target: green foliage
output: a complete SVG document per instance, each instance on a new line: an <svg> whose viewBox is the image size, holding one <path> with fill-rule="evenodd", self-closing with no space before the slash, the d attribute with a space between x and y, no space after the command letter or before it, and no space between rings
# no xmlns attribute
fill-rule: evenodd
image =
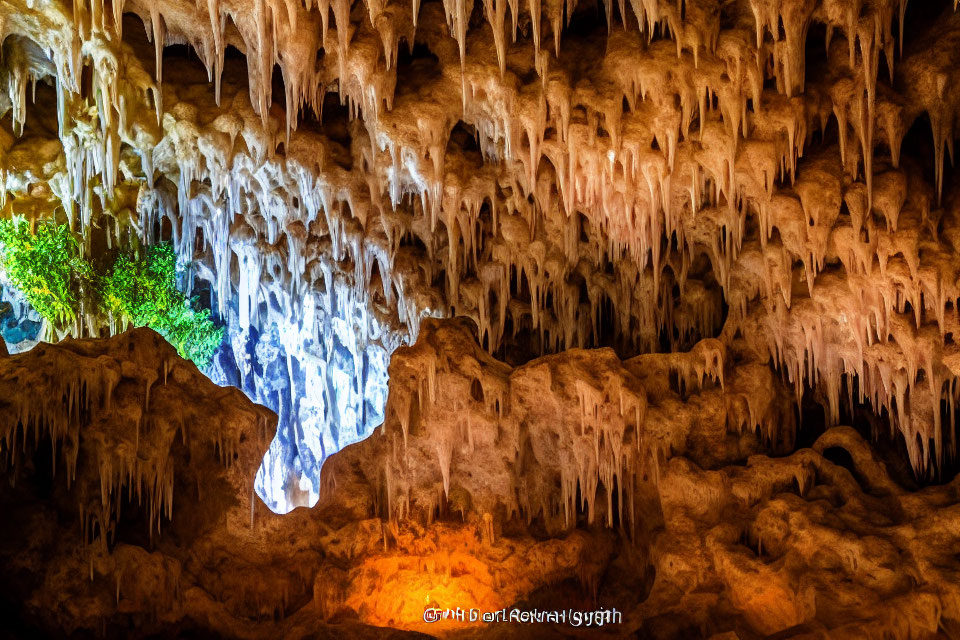
<svg viewBox="0 0 960 640"><path fill-rule="evenodd" d="M1 263L11 283L22 292L37 312L55 327L62 328L74 322L83 300L88 310L105 314L110 311L115 318L140 326L149 326L165 337L183 357L191 359L201 368L205 368L222 341L224 329L215 325L208 311L199 309L197 298L189 299L176 288L177 262L175 252L168 242L150 248L145 255L138 257L129 252L120 252L109 269L99 270L81 256L79 244L66 225L39 224L33 234L26 219L0 220Z"/></svg>
<svg viewBox="0 0 960 640"><path fill-rule="evenodd" d="M117 316L125 318L136 326L149 326L163 335L184 357L192 359L201 367L205 367L223 339L223 328L216 327L207 311L198 310L196 298L189 300L176 288L176 257L172 247L167 242L150 248L145 257L135 258L129 254L119 255L111 271L103 279L102 293L105 306Z"/></svg>
<svg viewBox="0 0 960 640"><path fill-rule="evenodd" d="M111 271L103 277L101 290L104 304L115 316L125 318L136 326L149 326L165 337L183 357L191 359L202 368L208 364L213 354L222 341L224 329L216 327L207 311L197 309L197 297L189 300L176 287L176 256L170 243L162 243L149 249L146 255L138 258L125 253L119 255Z"/></svg>
<svg viewBox="0 0 960 640"><path fill-rule="evenodd" d="M2 264L11 284L22 292L33 308L54 327L62 327L74 321L85 292L89 288L94 275L90 264L80 256L79 244L67 226L48 223L38 223L35 233L31 231L29 222L21 217L13 220L0 220L0 243L3 247Z"/></svg>

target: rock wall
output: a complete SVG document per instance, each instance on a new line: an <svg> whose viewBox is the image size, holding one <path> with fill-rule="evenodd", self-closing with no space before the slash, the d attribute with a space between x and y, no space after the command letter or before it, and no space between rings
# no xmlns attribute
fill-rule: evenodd
<svg viewBox="0 0 960 640"><path fill-rule="evenodd" d="M276 411L278 428L272 446L261 440L264 412L174 359L150 333L45 346L0 360L2 460L21 484L3 497L29 537L8 530L4 557L23 587L7 597L26 624L52 629L212 630L230 636L298 636L325 618L330 633L374 633L365 624L424 630L418 608L458 598L490 608L518 602L612 603L629 612L625 629L654 637L800 635L928 637L959 634L954 569L958 368L958 181L952 170L960 16L947 0L704 0L611 2L208 0L119 1L0 0L0 208L3 214L68 223L93 257L120 243L137 247L170 239L185 266L182 288L202 294L230 330L209 375ZM915 482L948 482L909 493L881 449L893 434ZM75 338L117 333L113 319L85 315L68 332ZM63 521L81 533L74 544L57 547ZM44 481L47 455L66 483ZM820 432L810 401L821 404L825 433Z"/></svg>
<svg viewBox="0 0 960 640"><path fill-rule="evenodd" d="M42 320L18 291L8 285L0 285L0 336L4 341L9 352L16 352L26 350L32 347L38 339L42 324Z"/></svg>
<svg viewBox="0 0 960 640"><path fill-rule="evenodd" d="M414 346L399 349L392 359L389 407L382 430L328 458L317 507L276 515L254 496L253 483L276 417L232 389L215 386L153 333L142 329L105 340L70 341L0 358L0 401L6 421L0 434L0 464L10 482L0 491L0 562L5 576L0 592L5 628L18 635L104 633L109 636L142 637L197 635L237 638L536 637L765 638L941 638L960 631L960 576L954 551L960 540L960 480L909 492L892 479L887 462L851 427L829 428L808 448L772 438L793 411L770 368L743 363L708 339L687 352L620 361L610 350L573 350L513 368L486 355L465 322L429 320ZM587 630L560 624L483 624L449 619L428 625L422 616L425 607L589 609L618 609L621 622ZM591 399L602 394L613 396L599 407Z"/></svg>

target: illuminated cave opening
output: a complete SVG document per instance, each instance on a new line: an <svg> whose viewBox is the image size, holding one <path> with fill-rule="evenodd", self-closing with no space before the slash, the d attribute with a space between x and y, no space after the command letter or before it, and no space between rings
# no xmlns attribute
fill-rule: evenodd
<svg viewBox="0 0 960 640"><path fill-rule="evenodd" d="M8 352L15 353L27 350L35 344L40 334L42 319L16 289L8 285L0 285L0 335L6 344Z"/></svg>
<svg viewBox="0 0 960 640"><path fill-rule="evenodd" d="M325 327L330 333L307 339L290 328L273 325L262 334L254 330L231 334L228 349L233 352L240 379L237 385L252 399L274 410L278 415L277 433L256 476L255 491L274 512L285 513L299 506L313 507L318 498L321 468L326 457L348 445L367 437L383 420L387 391L387 367L390 353L381 344L359 344L349 319L333 317ZM309 317L314 311L308 303L303 311Z"/></svg>
<svg viewBox="0 0 960 640"><path fill-rule="evenodd" d="M383 419L387 390L387 366L390 352L398 342L388 327L379 326L351 293L343 289L331 296L326 307L308 295L299 305L279 298L274 290L239 317L238 295L218 300L209 280L198 276L195 264L181 262L175 266L178 286L192 295L190 305L205 315L212 305L223 314L216 323L223 326L223 336L211 359L196 362L215 383L240 387L249 398L278 413L277 430L255 479L255 490L267 506L276 513L286 513L298 506L312 507L318 499L320 472L325 457L368 436ZM45 322L48 327L55 320L42 318L17 287L7 282L0 290L0 332L10 353L28 351L41 339ZM65 281L45 280L41 273L28 272L33 294L59 284L70 287L70 273ZM11 245L3 254L14 257L18 266L46 255L16 253ZM140 282L134 299L154 294L156 279ZM165 241L163 226L158 222L152 236ZM112 285L101 277L94 283L105 290ZM196 245L204 245L203 229L197 229ZM38 252L58 250L37 242ZM355 329L362 324L369 325L364 336ZM244 264L240 270L241 282L248 278ZM155 249L144 247L140 251L152 256ZM39 297L45 304L51 297ZM29 244L29 233L22 239Z"/></svg>

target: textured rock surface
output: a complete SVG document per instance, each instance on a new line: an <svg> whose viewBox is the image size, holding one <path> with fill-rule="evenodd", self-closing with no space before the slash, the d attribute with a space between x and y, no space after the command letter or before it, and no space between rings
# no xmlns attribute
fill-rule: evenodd
<svg viewBox="0 0 960 640"><path fill-rule="evenodd" d="M574 350L511 368L484 353L463 321L428 321L415 345L395 353L386 422L374 435L331 456L324 468L320 503L278 516L253 497L252 484L274 417L233 390L212 385L153 333L143 329L107 340L71 341L0 359L0 396L6 416L20 415L32 429L8 427L0 452L10 483L0 494L6 524L0 532L5 624L14 634L103 632L130 637L188 634L249 638L388 637L420 632L447 637L621 637L684 638L701 637L778 638L951 637L960 630L960 583L954 551L960 540L960 480L915 491L903 490L862 435L847 426L828 429L809 447L776 458L757 452L794 445L769 441L766 421L786 420L792 407L766 403L785 394L768 369L734 363L735 354L714 351L709 340L684 353L620 361L608 350ZM588 632L563 625L425 624L422 613L425 606L495 609L516 605L545 609L615 607L624 612L623 623ZM87 385L88 393L65 393L93 368L118 372L112 385ZM616 395L595 411L590 393ZM745 419L741 404L749 404L762 420ZM132 429L135 416L143 416L139 440ZM147 406L144 379L154 380Z"/></svg>
<svg viewBox="0 0 960 640"><path fill-rule="evenodd" d="M689 347L701 338L744 334L761 364L772 360L798 389L816 388L832 424L840 422L842 398L868 402L901 432L913 469L934 476L955 453L957 251L954 181L949 167L957 103L952 94L960 20L947 2L828 0L592 3L428 2L222 0L66 3L2 3L5 93L0 99L11 125L1 144L6 207L30 218L58 216L79 230L91 252L114 243L172 237L183 260L195 262L183 285L206 290L232 336L213 373L279 412L280 436L258 485L269 502L314 501L323 456L368 434L382 417L386 360L397 345L414 338L424 315L473 317L484 348L522 359L563 348L614 345L624 354ZM88 317L74 333L94 333L107 321Z"/></svg>
<svg viewBox="0 0 960 640"><path fill-rule="evenodd" d="M181 285L208 300L230 336L209 374L275 411L278 436L267 447L263 410L211 384L147 333L44 347L0 360L0 453L16 486L0 495L21 527L4 532L4 560L17 576L7 597L27 626L140 633L179 628L253 637L310 635L324 619L323 633L378 633L361 624L424 630L418 611L433 602L494 607L517 602L619 606L629 632L670 639L734 631L738 636L957 637L956 402L960 388L960 182L952 170L960 61L960 15L948 0L651 0L611 1L147 0L0 0L0 203L3 214L66 222L94 257L117 245L171 240L187 268ZM82 317L70 333L76 338L117 332L110 318ZM18 343L33 330L24 308L10 304Z"/></svg>

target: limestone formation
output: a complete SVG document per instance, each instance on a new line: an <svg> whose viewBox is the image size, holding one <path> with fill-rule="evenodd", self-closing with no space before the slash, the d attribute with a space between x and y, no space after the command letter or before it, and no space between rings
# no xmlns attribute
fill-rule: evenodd
<svg viewBox="0 0 960 640"><path fill-rule="evenodd" d="M688 347L701 338L741 333L802 390L810 386L822 393L830 422L838 423L843 393L892 416L918 473L935 473L956 450L942 426L957 393L952 351L956 272L952 183L944 184L946 150L952 157L957 19L948 6L908 7L906 0L867 2L635 2L630 4L444 3L255 2L10 4L3 6L4 64L11 129L2 143L7 210L33 219L58 215L82 234L88 247L172 237L184 261L195 260L184 286L204 285L232 337L221 382L233 381L280 412L288 450L266 472L274 478L293 457L315 500L319 464L328 453L364 436L382 419L382 381L389 351L414 337L425 314L472 317L489 351L511 349L517 335L537 353L614 343L629 352ZM929 122L932 157L901 154L906 131ZM88 318L75 331L96 334L106 319Z"/></svg>
<svg viewBox="0 0 960 640"><path fill-rule="evenodd" d="M70 341L0 358L0 401L18 407L31 432L11 431L0 449L11 484L0 495L7 525L0 534L4 601L20 603L4 625L15 632L98 633L136 637L194 634L249 638L380 637L427 631L433 637L625 637L679 638L702 637L951 637L960 627L960 589L953 552L960 540L959 480L917 491L904 490L865 438L850 427L829 428L808 448L768 440L793 409L776 403L786 392L766 368L737 364L711 340L673 356L644 356L622 362L609 350L573 350L512 368L486 355L465 322L430 320L414 346L394 355L389 408L382 430L328 459L318 506L278 516L253 497L252 485L273 417L232 390L209 383L155 334L142 329L106 340ZM561 624L424 622L424 608L593 610L600 606L623 613L619 623L585 630ZM110 384L84 384L82 371L117 371ZM756 451L793 450L774 458ZM139 440L132 428L142 416Z"/></svg>
<svg viewBox="0 0 960 640"><path fill-rule="evenodd" d="M957 637L960 629L954 557L960 348L960 183L953 171L955 126L960 116L960 11L949 0L482 0L206 0L0 0L0 218L67 224L90 261L170 241L183 268L178 286L210 307L228 335L207 372L192 369L155 335L84 306L64 329L50 332L2 275L1 331L13 354L0 356L0 462L15 486L0 497L25 533L1 533L4 562L17 577L3 601L22 611L24 629L289 637L320 633L378 634L364 625L447 633L512 633L513 627L424 626L419 610L438 601L493 609L520 603L619 606L628 619L609 633L674 638L734 633L741 637Z"/></svg>

